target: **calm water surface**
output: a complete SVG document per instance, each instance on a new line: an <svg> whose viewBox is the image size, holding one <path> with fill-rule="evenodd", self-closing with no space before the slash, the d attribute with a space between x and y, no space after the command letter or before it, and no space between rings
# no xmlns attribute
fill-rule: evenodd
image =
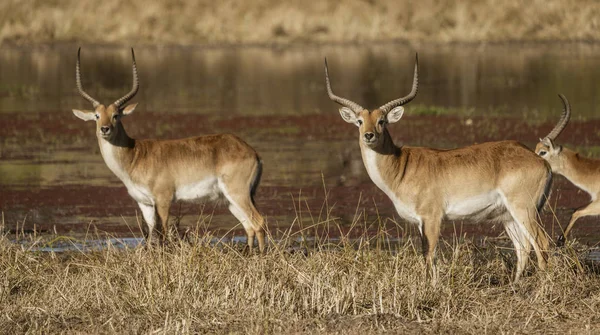
<svg viewBox="0 0 600 335"><path fill-rule="evenodd" d="M562 109L556 93L566 94L573 106L573 121L561 137L563 143L593 155L600 152L600 125L599 110L600 46L580 44L473 46L426 46L417 48L400 44L371 46L297 47L281 50L265 48L135 48L141 88L133 102L140 103L134 114L123 120L129 135L136 138L174 138L224 132L237 133L260 152L266 167L257 197L258 206L269 218L270 227L276 230L289 228L300 209L310 214L335 217L342 227L349 225L356 212L364 211L368 222L376 221L377 213L401 235L407 228L397 218L388 199L368 180L359 153L356 128L344 122L337 112L338 106L328 99L324 85L323 58L328 58L334 92L367 107L375 107L409 93L415 52L419 51L420 71L419 95L406 109L405 118L390 130L399 143L447 148L491 140L516 139L531 146L552 127ZM92 108L75 90L74 72L77 46L0 49L0 207L8 230L37 228L46 231L79 232L97 229L121 236L139 232L137 206L118 179L106 167L100 155L92 123L84 123L71 114L71 109ZM91 95L107 105L126 93L131 87L131 54L127 48L82 46L83 86ZM180 227L232 228L237 224L222 204L185 205L174 205L171 211ZM562 220L568 219L569 209L586 203L587 197L559 178L552 202ZM592 239L597 230L593 220L582 220L576 233ZM546 225L551 235L559 230L559 224L549 216ZM464 228L468 232L487 233L487 227ZM326 196L330 212L321 210Z"/></svg>

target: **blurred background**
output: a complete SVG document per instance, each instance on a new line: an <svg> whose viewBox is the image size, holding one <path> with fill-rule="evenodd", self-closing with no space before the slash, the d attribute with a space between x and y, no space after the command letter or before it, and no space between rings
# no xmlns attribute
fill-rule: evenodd
<svg viewBox="0 0 600 335"><path fill-rule="evenodd" d="M395 0L371 1L354 0L336 1L291 1L257 0L250 1L166 0L147 1L139 0L115 0L93 1L69 0L4 0L0 5L0 40L24 43L78 42L128 45L132 44L219 45L294 43L310 42L334 43L386 41L441 42L557 41L583 41L598 40L600 24L600 4L593 0L543 0L523 1L518 0L480 1L425 0L421 1Z"/></svg>
<svg viewBox="0 0 600 335"><path fill-rule="evenodd" d="M340 119L337 105L328 99L324 85L323 58L328 58L334 92L371 109L409 93L415 54L420 53L419 96L407 106L404 119L390 129L397 144L450 148L494 140L515 139L531 147L555 125L562 107L556 93L564 93L573 105L573 120L557 141L586 155L600 157L597 81L600 75L600 3L595 1L349 1L135 1L5 0L0 5L0 209L5 230L81 234L92 229L118 235L138 235L140 221L137 207L120 181L107 169L100 155L92 124L82 122L73 116L70 109L92 107L75 90L74 72L77 48L82 47L82 81L87 92L107 105L126 93L131 87L130 46L135 48L141 87L134 101L141 103L134 114L123 121L131 137L164 139L228 132L241 136L261 154L265 168L256 201L273 231L287 229L302 211L308 214L297 220L307 224L314 220L309 214L335 217L342 228L348 227L358 213L364 215L367 230L382 223L400 236L412 230L398 218L389 200L370 181L364 170L357 141L357 129ZM202 205L177 204L171 210L181 228L211 222L209 229L227 231L238 224L224 206L209 203ZM589 197L559 177L551 201L556 215L547 214L544 221L550 234L556 235L567 221L572 208L586 204ZM581 219L573 233L583 240L594 241L598 230L592 219ZM472 226L460 228L470 235L497 235L502 227Z"/></svg>

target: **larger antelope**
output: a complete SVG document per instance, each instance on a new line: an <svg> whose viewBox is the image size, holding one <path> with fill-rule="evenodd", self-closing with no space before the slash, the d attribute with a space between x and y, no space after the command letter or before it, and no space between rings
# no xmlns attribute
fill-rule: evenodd
<svg viewBox="0 0 600 335"><path fill-rule="evenodd" d="M553 143L557 137L564 129L569 121L571 113L570 104L564 95L560 94L559 95L564 107L560 120L551 132L536 145L535 152L550 163L553 172L562 175L575 185L589 194L591 198L591 202L584 206L577 209L573 214L563 234L558 237L557 242L558 247L564 245L565 238L575 224L576 220L582 217L600 215L600 160L583 157L576 152Z"/></svg>
<svg viewBox="0 0 600 335"><path fill-rule="evenodd" d="M516 250L517 264L514 278L517 282L525 269L532 245L536 252L539 268L544 269L547 261L548 240L544 231L535 220L538 213L545 203L552 179L552 174L548 163L520 143L513 141L491 142L450 150L440 150L420 147L396 146L387 128L389 124L398 122L404 114L403 105L416 98L418 87L418 59L416 57L412 90L407 96L392 101L370 111L352 101L335 95L331 87L326 58L325 63L325 77L328 94L331 100L343 106L339 109L342 119L359 127L359 144L364 164L371 179L391 200L400 217L417 225L421 233L423 254L434 282L437 276L434 259L443 219L471 219L479 223L487 218L501 221Z"/></svg>
<svg viewBox="0 0 600 335"><path fill-rule="evenodd" d="M212 135L172 140L137 140L128 136L121 121L122 116L130 115L138 104L131 104L124 107L125 103L134 97L138 90L139 84L134 53L132 48L133 76L133 88L129 93L107 106L101 104L84 91L81 84L80 65L80 50L78 51L76 67L76 84L80 95L93 105L94 110L72 110L76 116L85 121L96 120L96 133L102 156L107 166L126 186L130 195L138 204L148 227L148 242L152 241L154 234L158 227L163 228L159 233L162 241L169 232L168 226L169 208L173 200L193 200L207 197L213 199L225 197L229 204L229 210L242 224L247 234L250 252L256 235L260 251L264 251L264 244L263 218L254 206L253 196L261 178L262 164L255 150L238 137L227 134Z"/></svg>

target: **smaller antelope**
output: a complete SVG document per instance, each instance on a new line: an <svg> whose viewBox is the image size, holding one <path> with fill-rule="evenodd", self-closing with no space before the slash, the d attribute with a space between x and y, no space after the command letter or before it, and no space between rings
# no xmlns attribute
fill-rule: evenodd
<svg viewBox="0 0 600 335"><path fill-rule="evenodd" d="M138 103L124 107L125 103L134 97L138 90L139 84L134 52L132 48L133 88L129 93L107 106L101 104L84 91L81 84L80 67L80 50L78 50L76 69L76 83L79 93L93 105L94 110L72 110L76 116L85 121L96 120L96 133L102 156L107 166L125 185L131 197L138 203L148 228L147 242L152 242L155 229L159 232L162 242L167 236L169 231L168 226L169 208L173 200L194 200L204 198L216 199L223 197L228 201L231 213L242 223L247 235L250 252L252 252L255 235L258 239L259 251L264 252L264 220L255 207L253 198L260 180L262 169L261 160L254 149L238 137L228 134L221 134L171 140L137 140L128 136L121 121L122 117L131 115Z"/></svg>
<svg viewBox="0 0 600 335"><path fill-rule="evenodd" d="M560 94L559 95L564 107L560 120L551 132L536 145L535 152L540 156L549 162L553 172L562 175L572 183L589 194L591 198L591 202L584 206L577 209L573 214L563 234L560 235L557 240L557 246L563 246L565 242L565 238L575 224L576 220L582 217L600 215L600 160L583 157L571 150L555 144L554 142L557 137L564 129L569 121L571 113L570 104L564 95Z"/></svg>
<svg viewBox="0 0 600 335"><path fill-rule="evenodd" d="M549 164L523 145L515 141L489 142L451 150L440 150L422 147L396 146L388 130L388 125L399 121L404 113L403 105L415 99L418 88L418 58L415 62L412 90L407 96L391 101L372 111L365 109L353 101L336 96L331 89L327 63L325 59L326 87L331 100L343 106L338 110L345 121L359 128L359 145L365 167L371 179L391 200L400 217L418 226L422 238L423 254L434 283L437 276L434 261L436 247L440 236L441 224L444 219L469 219L477 223L489 219L502 222L507 233L514 245L517 256L517 265L515 273L515 283L519 279L527 263L531 247L535 249L539 268L544 269L546 265L548 242L545 232L535 220L545 201L551 185L552 173Z"/></svg>

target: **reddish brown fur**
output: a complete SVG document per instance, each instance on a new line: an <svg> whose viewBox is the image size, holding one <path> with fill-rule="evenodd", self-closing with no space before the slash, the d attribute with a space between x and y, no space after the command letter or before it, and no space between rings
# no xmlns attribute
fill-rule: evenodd
<svg viewBox="0 0 600 335"><path fill-rule="evenodd" d="M223 134L172 140L135 140L128 136L120 120L124 116L130 114L137 105L130 105L121 110L112 104L107 107L100 105L93 111L84 111L74 110L75 115L85 120L96 120L97 137L102 154L109 168L124 182L130 194L138 203L148 225L148 238L151 242L156 224L163 229L159 232L162 240L169 234L168 219L171 202L179 196L189 200L206 196L224 196L229 202L232 213L242 222L247 233L250 252L256 235L260 251L264 251L264 220L253 204L252 193L259 181L261 165L257 152L241 139L233 135Z"/></svg>
<svg viewBox="0 0 600 335"><path fill-rule="evenodd" d="M566 237L578 219L587 216L595 216L600 215L600 160L584 157L573 151L567 148L555 145L553 141L548 138L545 138L536 145L535 152L548 161L554 173L562 175L574 184L589 194L592 200L589 203L577 209L573 214L565 230L558 238L557 245L562 246L564 244Z"/></svg>
<svg viewBox="0 0 600 335"><path fill-rule="evenodd" d="M548 241L545 232L535 220L537 215L537 205L543 203L552 176L549 164L521 144L514 141L490 142L452 150L441 150L395 145L387 129L387 125L398 121L403 115L403 107L398 106L385 113L379 109L354 111L347 107L342 107L339 112L344 120L359 126L359 144L366 169L374 183L391 198L400 216L419 225L422 234L423 252L435 282L434 256L439 237L442 220L446 218L467 218L479 220L489 217L502 221L517 250L518 262L514 281L519 279L525 268L531 246L536 250L539 268L545 268L547 260Z"/></svg>

